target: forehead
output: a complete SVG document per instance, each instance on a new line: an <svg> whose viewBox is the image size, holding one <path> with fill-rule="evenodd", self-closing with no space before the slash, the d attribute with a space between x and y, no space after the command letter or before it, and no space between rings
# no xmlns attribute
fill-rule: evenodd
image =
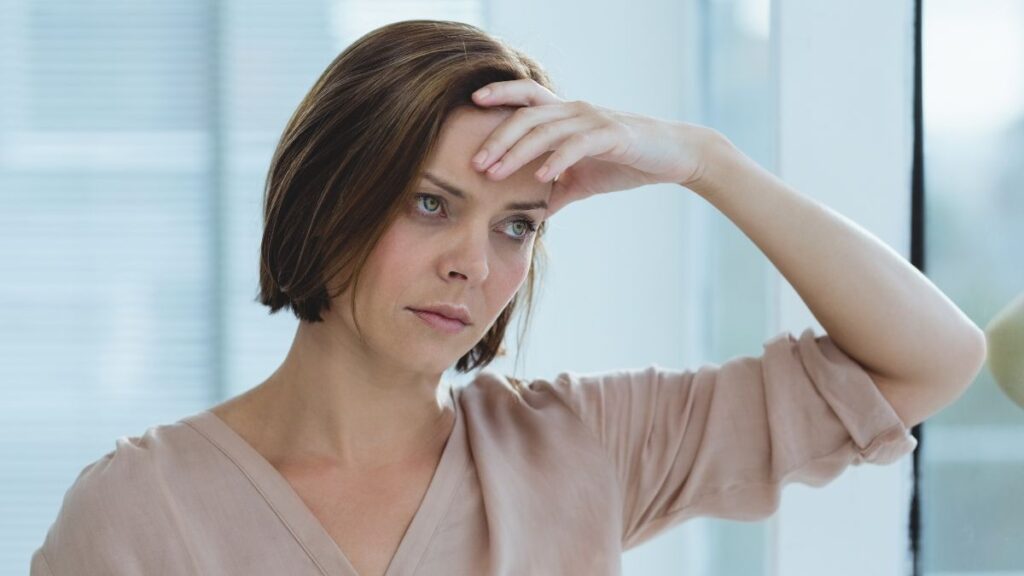
<svg viewBox="0 0 1024 576"><path fill-rule="evenodd" d="M514 109L510 107L497 107L488 109L466 106L461 106L454 109L446 119L442 127L440 140L439 144L447 143L451 147L458 148L465 145L477 145L482 144L488 135L502 122L513 115Z"/></svg>
<svg viewBox="0 0 1024 576"><path fill-rule="evenodd" d="M547 200L553 184L540 182L533 176L552 152L544 152L502 180L494 181L472 166L471 160L481 148L493 131L506 119L512 116L514 109L481 109L474 107L461 107L454 110L445 121L434 149L427 161L426 169L463 189L468 189L470 193L481 193L504 197L513 196L536 200Z"/></svg>

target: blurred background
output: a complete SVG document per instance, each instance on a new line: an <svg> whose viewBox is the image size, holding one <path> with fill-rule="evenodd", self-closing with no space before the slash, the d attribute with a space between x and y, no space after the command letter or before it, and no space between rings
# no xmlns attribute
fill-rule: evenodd
<svg viewBox="0 0 1024 576"><path fill-rule="evenodd" d="M810 162L792 137L788 90L814 95L815 80L793 84L813 44L788 53L803 23L840 26L835 11L781 0L653 0L596 7L579 1L515 3L498 0L178 0L172 3L147 0L0 0L0 574L26 574L30 555L41 543L66 491L83 467L114 449L114 441L210 407L263 381L283 359L298 321L287 311L271 316L256 301L263 178L287 118L328 63L355 38L387 22L416 18L461 20L488 30L541 60L566 98L715 127L756 160L802 190L806 175L783 167ZM779 330L799 331L784 303L785 286L774 267L731 222L685 189L656 186L581 202L553 221L546 240L551 263L524 343L509 332L512 354L487 368L523 377L657 364L688 368L754 353ZM926 275L981 327L1024 286L1024 0L922 0ZM917 575L1024 575L1024 504L1018 494L1024 474L1024 416L983 371L961 399L926 422L919 469L870 472L898 491L904 506L915 483L920 491L920 529L908 530L908 506L893 514L866 491L866 506L892 525L895 551L917 550ZM737 522L702 517L624 554L624 573L711 575L867 574L830 567L804 571L800 560L786 560L785 521ZM866 94L892 94L900 114L897 141L878 136L876 147L893 146L897 175L886 189L853 182L864 190L840 198L871 204L862 210L829 203L901 250L909 238L913 2L904 1L894 13L875 0L849 9L899 16L882 31L858 28L849 53L859 54L878 32L903 48L893 70L862 82ZM872 556L871 536L836 516L812 528L858 556ZM872 114L834 99L823 106L831 115L871 124ZM911 566L901 557L876 574L911 574ZM827 148L824 153L856 163L857 148ZM626 302L628 309L593 314L597 307ZM785 502L778 518L804 518ZM832 486L818 490L819 498L841 500ZM829 180L807 194L825 199ZM794 554L812 558L813 542ZM462 384L473 375L450 375Z"/></svg>

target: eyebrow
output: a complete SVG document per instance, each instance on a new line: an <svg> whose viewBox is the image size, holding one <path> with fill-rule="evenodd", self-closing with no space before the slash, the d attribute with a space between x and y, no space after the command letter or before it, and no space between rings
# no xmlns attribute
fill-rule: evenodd
<svg viewBox="0 0 1024 576"><path fill-rule="evenodd" d="M466 192L443 180L435 175L425 171L422 176L430 182L457 197L464 200L469 196ZM505 209L512 210L523 210L548 209L548 204L544 201L537 201L535 202L511 202L505 205Z"/></svg>

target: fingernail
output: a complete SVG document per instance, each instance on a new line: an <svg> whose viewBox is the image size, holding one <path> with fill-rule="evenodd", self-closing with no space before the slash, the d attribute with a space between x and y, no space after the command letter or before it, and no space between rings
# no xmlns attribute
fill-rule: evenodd
<svg viewBox="0 0 1024 576"><path fill-rule="evenodd" d="M491 89L489 88L483 88L474 93L477 98L483 99L487 97L491 93Z"/></svg>
<svg viewBox="0 0 1024 576"><path fill-rule="evenodd" d="M544 166L538 170L535 175L536 177L542 181L544 181L545 178L547 174L549 168L548 166Z"/></svg>
<svg viewBox="0 0 1024 576"><path fill-rule="evenodd" d="M482 150L472 159L473 163L479 166L483 166L487 157L487 150Z"/></svg>
<svg viewBox="0 0 1024 576"><path fill-rule="evenodd" d="M502 165L502 164L501 160L490 167L487 172L493 174L497 173L499 169L500 169Z"/></svg>

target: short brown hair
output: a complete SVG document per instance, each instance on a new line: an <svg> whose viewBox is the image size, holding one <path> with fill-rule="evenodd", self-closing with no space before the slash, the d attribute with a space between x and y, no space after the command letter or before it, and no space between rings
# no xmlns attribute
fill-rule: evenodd
<svg viewBox="0 0 1024 576"><path fill-rule="evenodd" d="M382 26L357 39L333 60L300 103L285 128L273 156L266 179L264 198L264 227L261 245L258 302L270 307L270 314L288 306L301 321L320 322L332 299L352 285L354 295L363 266L380 237L410 198L447 117L458 106L476 106L470 95L481 86L498 81L530 78L555 93L551 80L537 62L473 25L454 21L408 20ZM457 361L456 370L463 373L490 363L496 355L505 355L502 345L506 328L519 302L518 292L477 345ZM539 225L527 281L527 324L534 297L538 254L545 255L541 239L546 222ZM332 291L326 282L338 276L341 283ZM354 296L351 317L356 318Z"/></svg>

